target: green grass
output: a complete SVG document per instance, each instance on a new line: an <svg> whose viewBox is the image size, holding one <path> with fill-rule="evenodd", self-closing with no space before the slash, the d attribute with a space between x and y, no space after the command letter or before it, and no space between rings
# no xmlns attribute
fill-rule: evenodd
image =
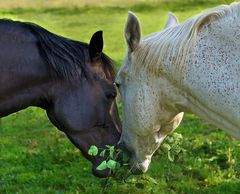
<svg viewBox="0 0 240 194"><path fill-rule="evenodd" d="M91 165L81 156L79 152L67 139L64 134L55 129L48 120L44 111L36 108L30 108L1 119L0 128L0 193L52 193L100 193L105 180L98 179L91 175ZM240 143L231 139L227 134L211 125L205 124L198 118L192 115L186 115L182 123L176 131L184 136L181 146L185 151L176 156L175 162L170 162L166 154L160 151L154 156L150 169L146 176L131 176L125 182L109 179L107 193L155 193L159 194L178 193L184 193L235 194L240 193ZM13 4L6 5L0 12L0 17L34 22L58 34L74 39L88 42L94 32L98 30L104 30L104 51L115 60L118 68L125 54L125 43L123 37L123 30L128 10L134 11L140 18L144 35L161 30L167 17L167 11L173 11L181 21L206 9L222 3L228 3L232 1L202 0L190 0L186 1L170 0L151 1L152 3L128 1L122 3L106 0L104 6L100 4L92 4L88 7L84 6L87 1L78 6L74 4L66 6L62 4L37 6L27 6L26 2L12 8Z"/></svg>

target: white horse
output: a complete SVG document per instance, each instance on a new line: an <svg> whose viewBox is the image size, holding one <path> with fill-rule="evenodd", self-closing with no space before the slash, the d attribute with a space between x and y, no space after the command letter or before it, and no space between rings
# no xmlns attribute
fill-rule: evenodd
<svg viewBox="0 0 240 194"><path fill-rule="evenodd" d="M195 114L220 128L224 129L236 138L240 139L240 3L235 3L228 6L219 6L184 22L183 24L179 24L177 18L172 14L170 14L164 30L150 35L141 40L141 29L138 19L133 13L129 13L127 22L125 28L125 37L127 44L127 55L121 68L117 76L116 81L120 91L123 105L123 130L121 140L132 154L130 162L134 173L139 173L146 172L150 164L152 155L160 145L164 138L180 124L183 116L183 112L189 112Z"/></svg>

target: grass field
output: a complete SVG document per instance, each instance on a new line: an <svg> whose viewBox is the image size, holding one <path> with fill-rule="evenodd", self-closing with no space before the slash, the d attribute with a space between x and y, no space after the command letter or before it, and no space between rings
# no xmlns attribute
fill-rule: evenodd
<svg viewBox="0 0 240 194"><path fill-rule="evenodd" d="M82 157L79 152L67 139L64 134L58 131L48 120L44 111L36 108L30 108L1 119L0 126L0 193L14 193L29 194L42 193L46 194L75 193L91 193L96 194L101 193L105 180L95 178L90 172L91 170L89 162ZM118 69L125 54L125 43L123 37L123 30L128 10L134 11L140 18L144 35L161 30L165 23L168 11L174 12L179 18L181 22L205 9L224 3L228 4L233 1L213 0L160 0L140 1L126 0L122 1L118 0L112 1L108 0L76 1L56 0L48 1L40 0L32 1L28 0L22 1L7 1L0 0L0 17L17 20L34 22L58 34L74 39L88 42L92 34L98 30L104 30L104 50L116 63ZM181 142L182 152L176 156L174 162L170 161L166 153L160 151L154 157L149 172L144 176L131 176L125 181L109 179L106 192L114 194L134 193L143 194L153 193L159 194L184 193L235 194L240 193L240 142L235 141L223 131L205 123L194 115L186 115L181 125L176 131L184 136Z"/></svg>

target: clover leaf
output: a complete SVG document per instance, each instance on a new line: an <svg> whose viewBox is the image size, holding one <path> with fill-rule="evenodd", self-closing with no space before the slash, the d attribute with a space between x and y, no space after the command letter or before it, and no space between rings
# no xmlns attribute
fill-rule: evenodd
<svg viewBox="0 0 240 194"><path fill-rule="evenodd" d="M88 153L88 154L92 156L96 156L98 153L98 148L94 145L93 145L89 148Z"/></svg>

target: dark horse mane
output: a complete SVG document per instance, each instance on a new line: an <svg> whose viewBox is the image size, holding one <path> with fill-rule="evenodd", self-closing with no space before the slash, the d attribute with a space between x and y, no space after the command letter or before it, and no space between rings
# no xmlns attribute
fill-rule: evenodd
<svg viewBox="0 0 240 194"><path fill-rule="evenodd" d="M89 44L69 39L55 34L34 23L16 21L6 20L4 21L16 22L20 24L25 28L30 30L34 34L38 41L38 45L40 53L46 62L53 70L58 77L66 79L70 79L79 75L89 78L90 76L88 68L86 64L86 59L89 59L89 55L86 56L86 48L88 52L88 45ZM114 66L112 60L108 56L103 53L101 53L100 57L103 67L102 67L107 79L113 81L115 73Z"/></svg>

